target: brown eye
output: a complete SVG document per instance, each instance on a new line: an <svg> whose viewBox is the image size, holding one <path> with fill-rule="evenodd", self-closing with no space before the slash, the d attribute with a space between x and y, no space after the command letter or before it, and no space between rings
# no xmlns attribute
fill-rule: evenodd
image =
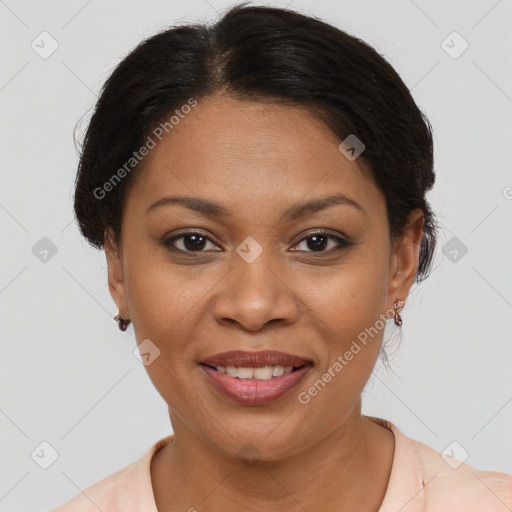
<svg viewBox="0 0 512 512"><path fill-rule="evenodd" d="M213 246L209 249L220 250L212 241L209 237L200 232L191 231L179 234L168 239L163 242L165 246L174 251L186 253L196 253L207 252L209 243ZM291 249L297 252L324 253L330 253L350 246L354 244L340 237L324 232L311 233L300 241L295 247L299 247L301 244L305 244L304 249Z"/></svg>
<svg viewBox="0 0 512 512"><path fill-rule="evenodd" d="M319 232L315 233L311 233L294 247L298 247L302 244L305 244L306 249L303 250L306 252L330 252L347 247L353 244L340 237L323 232ZM328 242L332 242L331 246Z"/></svg>
<svg viewBox="0 0 512 512"><path fill-rule="evenodd" d="M198 232L187 232L173 237L165 241L163 245L175 250L185 252L203 252L209 241L212 244L214 248L216 247L208 237Z"/></svg>

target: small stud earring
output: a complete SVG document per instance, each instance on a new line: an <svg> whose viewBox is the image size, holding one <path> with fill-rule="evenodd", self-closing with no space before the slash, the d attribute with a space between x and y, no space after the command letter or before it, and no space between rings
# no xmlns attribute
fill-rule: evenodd
<svg viewBox="0 0 512 512"><path fill-rule="evenodd" d="M400 327L403 323L401 317L399 313L402 309L405 304L405 301L400 300L396 300L394 304L393 305L395 312L394 320L396 325Z"/></svg>
<svg viewBox="0 0 512 512"><path fill-rule="evenodd" d="M118 326L121 331L126 331L127 327L131 321L129 319L125 319L118 313L114 318L115 321L118 321Z"/></svg>

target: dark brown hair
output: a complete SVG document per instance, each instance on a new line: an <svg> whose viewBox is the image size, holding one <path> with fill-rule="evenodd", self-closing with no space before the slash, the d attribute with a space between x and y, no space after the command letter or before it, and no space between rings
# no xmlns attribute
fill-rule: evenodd
<svg viewBox="0 0 512 512"><path fill-rule="evenodd" d="M112 228L117 243L121 240L121 222L124 196L141 165L136 165L112 186L112 178L143 144L152 131L192 98L196 100L218 92L243 100L275 102L308 109L326 123L341 141L353 133L366 145L361 157L367 165L376 184L385 195L391 236L401 238L407 226L408 215L415 207L423 210L425 220L416 282L423 280L430 271L437 238L436 220L424 195L435 184L431 124L415 103L408 89L392 66L374 49L363 41L321 20L286 9L248 5L244 3L230 9L213 25L185 24L166 29L144 40L122 60L105 82L84 137L76 181L74 209L81 233L96 248L103 248L105 229ZM106 198L97 192L110 182Z"/></svg>

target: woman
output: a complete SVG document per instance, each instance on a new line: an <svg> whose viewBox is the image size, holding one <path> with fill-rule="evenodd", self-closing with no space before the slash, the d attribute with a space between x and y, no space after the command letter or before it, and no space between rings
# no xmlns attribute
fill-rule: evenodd
<svg viewBox="0 0 512 512"><path fill-rule="evenodd" d="M429 273L436 243L437 223L425 196L435 183L431 126L392 67L369 45L319 20L284 9L242 5L231 9L214 26L187 25L171 28L145 40L119 64L105 84L85 136L76 183L75 211L82 234L94 247L106 249L109 290L120 311L116 318L122 331L132 322L142 360L156 389L166 401L174 434L158 441L139 460L85 490L56 511L116 511L347 510L391 512L504 510L512 508L512 477L503 473L481 471L407 437L388 420L361 415L361 395L381 350L384 327L392 321L398 330L403 322L400 315L413 282L420 283Z"/></svg>

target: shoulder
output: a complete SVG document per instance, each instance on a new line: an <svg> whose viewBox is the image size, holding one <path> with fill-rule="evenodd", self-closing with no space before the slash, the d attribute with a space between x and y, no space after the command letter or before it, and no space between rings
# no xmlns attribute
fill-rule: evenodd
<svg viewBox="0 0 512 512"><path fill-rule="evenodd" d="M134 480L136 461L120 470L95 483L76 495L69 501L55 509L48 512L98 512L99 509L103 512L117 512L118 508L115 502L120 486Z"/></svg>
<svg viewBox="0 0 512 512"><path fill-rule="evenodd" d="M174 436L170 435L156 442L137 460L116 472L95 483L59 507L47 512L96 512L100 511L105 512L137 512L141 510L148 512L157 512L152 486L150 466L153 456L159 449L172 440Z"/></svg>
<svg viewBox="0 0 512 512"><path fill-rule="evenodd" d="M391 430L395 437L395 450L387 492L379 512L438 512L502 512L512 511L512 475L494 471L483 471L457 459L457 444L451 452L452 458L421 442L407 436L392 423L380 418L368 417L372 420Z"/></svg>
<svg viewBox="0 0 512 512"><path fill-rule="evenodd" d="M425 485L424 489L429 505L434 510L444 510L443 508L457 506L457 510L464 511L504 511L512 509L512 475L495 471L487 471L481 470L446 454L442 453L418 441L410 439L410 443L414 446L421 467Z"/></svg>

